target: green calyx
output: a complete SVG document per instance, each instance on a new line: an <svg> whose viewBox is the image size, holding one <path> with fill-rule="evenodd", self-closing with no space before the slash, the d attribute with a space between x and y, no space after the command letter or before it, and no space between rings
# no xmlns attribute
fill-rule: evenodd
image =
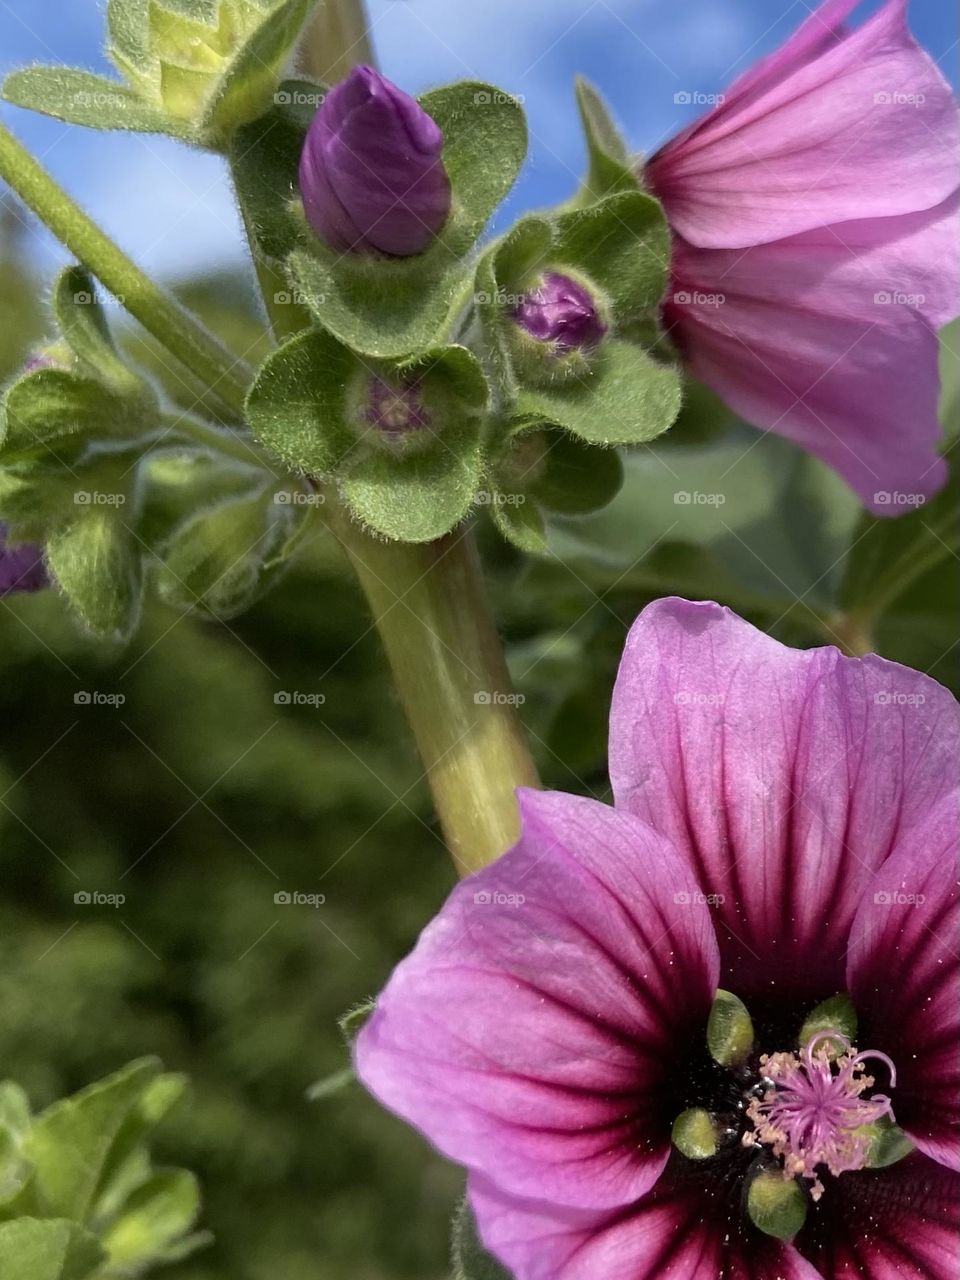
<svg viewBox="0 0 960 1280"><path fill-rule="evenodd" d="M581 516L603 507L616 496L623 479L623 466L617 450L592 447L565 430L521 422L513 424L504 435L499 452L494 455L489 486L480 497L503 536L521 550L535 555L548 551L548 527L551 516Z"/></svg>
<svg viewBox="0 0 960 1280"><path fill-rule="evenodd" d="M433 540L456 526L474 506L484 467L483 431L489 390L481 368L473 354L461 346L439 347L402 363L361 359L328 333L315 330L300 334L271 355L260 370L247 402L248 419L261 441L290 468L308 476L334 478L349 509L362 524L390 539L413 542Z"/></svg>
<svg viewBox="0 0 960 1280"><path fill-rule="evenodd" d="M683 1155L692 1160L701 1160L709 1158L716 1154L719 1144L720 1128L715 1118L703 1108L691 1108L682 1112L674 1122L671 1136L674 1147Z"/></svg>
<svg viewBox="0 0 960 1280"><path fill-rule="evenodd" d="M3 85L5 99L69 122L96 128L167 134L219 151L237 128L264 114L272 103L282 70L309 15L313 0L108 0L108 55L124 78L123 82L71 68L35 67L13 73Z"/></svg>
<svg viewBox="0 0 960 1280"><path fill-rule="evenodd" d="M720 1065L728 1067L740 1066L748 1059L754 1043L754 1031L751 1016L741 1000L729 991L718 989L709 1016L707 1030L707 1043L710 1054Z"/></svg>
<svg viewBox="0 0 960 1280"><path fill-rule="evenodd" d="M681 409L681 383L676 368L655 359L635 337L645 321L655 334L658 309L666 284L670 250L668 229L659 202L637 190L616 193L583 207L565 210L554 217L525 218L482 258L477 270L475 301L488 361L500 400L512 417L564 429L589 443L605 445L647 443L670 427ZM562 275L584 286L593 297L606 334L591 348L559 355L519 330L516 310L547 271Z"/></svg>
<svg viewBox="0 0 960 1280"><path fill-rule="evenodd" d="M747 1212L754 1225L764 1233L784 1241L792 1239L805 1223L809 1204L808 1195L796 1179L784 1177L781 1171L762 1169L751 1179L747 1194Z"/></svg>

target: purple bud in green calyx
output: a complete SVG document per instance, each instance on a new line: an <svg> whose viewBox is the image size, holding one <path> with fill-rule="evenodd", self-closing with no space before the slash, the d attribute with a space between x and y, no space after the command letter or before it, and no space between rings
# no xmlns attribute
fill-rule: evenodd
<svg viewBox="0 0 960 1280"><path fill-rule="evenodd" d="M300 188L307 219L317 236L335 251L410 256L421 253L433 242L445 223L451 208L451 186L442 158L443 132L415 100L370 67L359 66L327 94L307 133L300 165Z"/></svg>
<svg viewBox="0 0 960 1280"><path fill-rule="evenodd" d="M370 384L368 407L366 413L366 420L378 430L388 442L399 442L412 433L428 428L432 420L424 406L418 386L414 384L391 385L377 376Z"/></svg>
<svg viewBox="0 0 960 1280"><path fill-rule="evenodd" d="M547 272L542 277L536 287L527 293L513 313L517 322L530 337L554 347L558 355L590 351L598 345L607 331L607 327L601 318L595 300L587 288L568 276L555 272Z"/></svg>
<svg viewBox="0 0 960 1280"><path fill-rule="evenodd" d="M47 588L51 583L43 561L41 548L33 544L26 543L8 547L6 539L7 528L5 524L0 523L0 598L14 593L33 592Z"/></svg>

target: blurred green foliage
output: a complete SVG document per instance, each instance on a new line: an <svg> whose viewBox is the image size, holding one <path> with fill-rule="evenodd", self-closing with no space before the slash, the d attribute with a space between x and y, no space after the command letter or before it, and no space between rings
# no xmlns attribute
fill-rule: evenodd
<svg viewBox="0 0 960 1280"><path fill-rule="evenodd" d="M154 1158L198 1173L205 1201L201 1224L216 1236L213 1246L165 1273L178 1280L446 1280L448 1224L460 1192L460 1177L354 1086L307 1100L312 1084L343 1069L346 1055L336 1019L379 987L449 889L453 874L434 825L419 769L363 606L336 550L321 532L271 594L240 620L214 625L153 605L128 648L106 649L79 635L54 592L0 601L0 1075L18 1080L38 1108L146 1053L189 1075L192 1092L158 1131ZM547 785L605 795L606 713L625 631L649 598L670 592L719 598L792 644L826 643L839 628L852 538L883 540L881 555L909 565L917 524L864 528L855 506L825 470L772 439L743 438L709 396L696 393L664 450L634 455L621 496L603 513L556 527L552 557L527 561L483 528L492 592ZM882 651L957 686L953 629L960 589L948 528L944 555L922 563L870 622ZM12 373L44 328L40 284L0 250L0 375ZM220 277L191 283L184 294L238 350L265 346L246 281ZM137 334L129 339L180 402L192 406L199 392ZM276 893L324 894L322 907L276 902ZM82 892L126 896L121 906L75 901ZM678 502L676 494L718 490L724 502Z"/></svg>

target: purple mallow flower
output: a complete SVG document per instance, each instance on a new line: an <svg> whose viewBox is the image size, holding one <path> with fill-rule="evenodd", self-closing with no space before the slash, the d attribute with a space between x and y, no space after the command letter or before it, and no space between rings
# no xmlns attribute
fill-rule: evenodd
<svg viewBox="0 0 960 1280"><path fill-rule="evenodd" d="M791 651L715 604L662 600L646 609L630 633L614 696L609 744L615 807L560 793L521 792L522 839L504 858L460 885L387 985L357 1043L358 1072L369 1089L469 1171L469 1194L483 1241L518 1280L954 1280L960 1267L960 1008L957 877L959 716L955 700L931 679L879 658L847 659L833 649ZM744 1015L729 1034L737 1053L707 1052L718 992ZM763 1220L763 1206L791 1199L792 1227ZM676 1136L678 1123L708 1133L701 1152Z"/></svg>
<svg viewBox="0 0 960 1280"><path fill-rule="evenodd" d="M5 524L0 523L0 597L16 593L33 592L44 589L51 584L43 560L42 549L38 546L27 543L15 545L11 547L7 545L6 537L7 529Z"/></svg>
<svg viewBox="0 0 960 1280"><path fill-rule="evenodd" d="M327 94L308 131L300 163L300 187L307 219L318 237L338 252L381 253L399 256L417 255L431 244L444 225L451 207L451 185L442 159L443 133L416 101L370 67L359 66Z"/></svg>
<svg viewBox="0 0 960 1280"><path fill-rule="evenodd" d="M599 344L608 329L600 317L595 301L588 289L568 276L555 272L546 272L533 290L527 294L514 311L514 317L525 332L536 340L553 345L559 354L565 355L573 351L590 351Z"/></svg>

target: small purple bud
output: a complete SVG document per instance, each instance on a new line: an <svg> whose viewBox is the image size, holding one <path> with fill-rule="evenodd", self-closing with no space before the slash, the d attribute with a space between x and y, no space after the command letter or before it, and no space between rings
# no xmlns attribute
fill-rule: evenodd
<svg viewBox="0 0 960 1280"><path fill-rule="evenodd" d="M6 543L6 525L0 522L0 597L21 592L34 592L50 587L50 580L42 558L42 549L34 544L22 544L9 548Z"/></svg>
<svg viewBox="0 0 960 1280"><path fill-rule="evenodd" d="M514 317L527 334L538 341L553 344L560 355L575 351L589 351L598 345L608 329L601 319L594 298L585 287L569 277L555 272L546 272L535 289L531 291L514 311Z"/></svg>
<svg viewBox="0 0 960 1280"><path fill-rule="evenodd" d="M452 189L442 160L443 132L415 100L370 67L359 66L327 94L307 133L300 165L300 185L306 217L317 236L336 251L410 256L422 252L434 241L449 216Z"/></svg>
<svg viewBox="0 0 960 1280"><path fill-rule="evenodd" d="M370 386L368 407L366 413L367 421L381 432L388 442L398 442L411 433L430 427L431 419L423 404L417 384L393 386L380 378L374 378Z"/></svg>

